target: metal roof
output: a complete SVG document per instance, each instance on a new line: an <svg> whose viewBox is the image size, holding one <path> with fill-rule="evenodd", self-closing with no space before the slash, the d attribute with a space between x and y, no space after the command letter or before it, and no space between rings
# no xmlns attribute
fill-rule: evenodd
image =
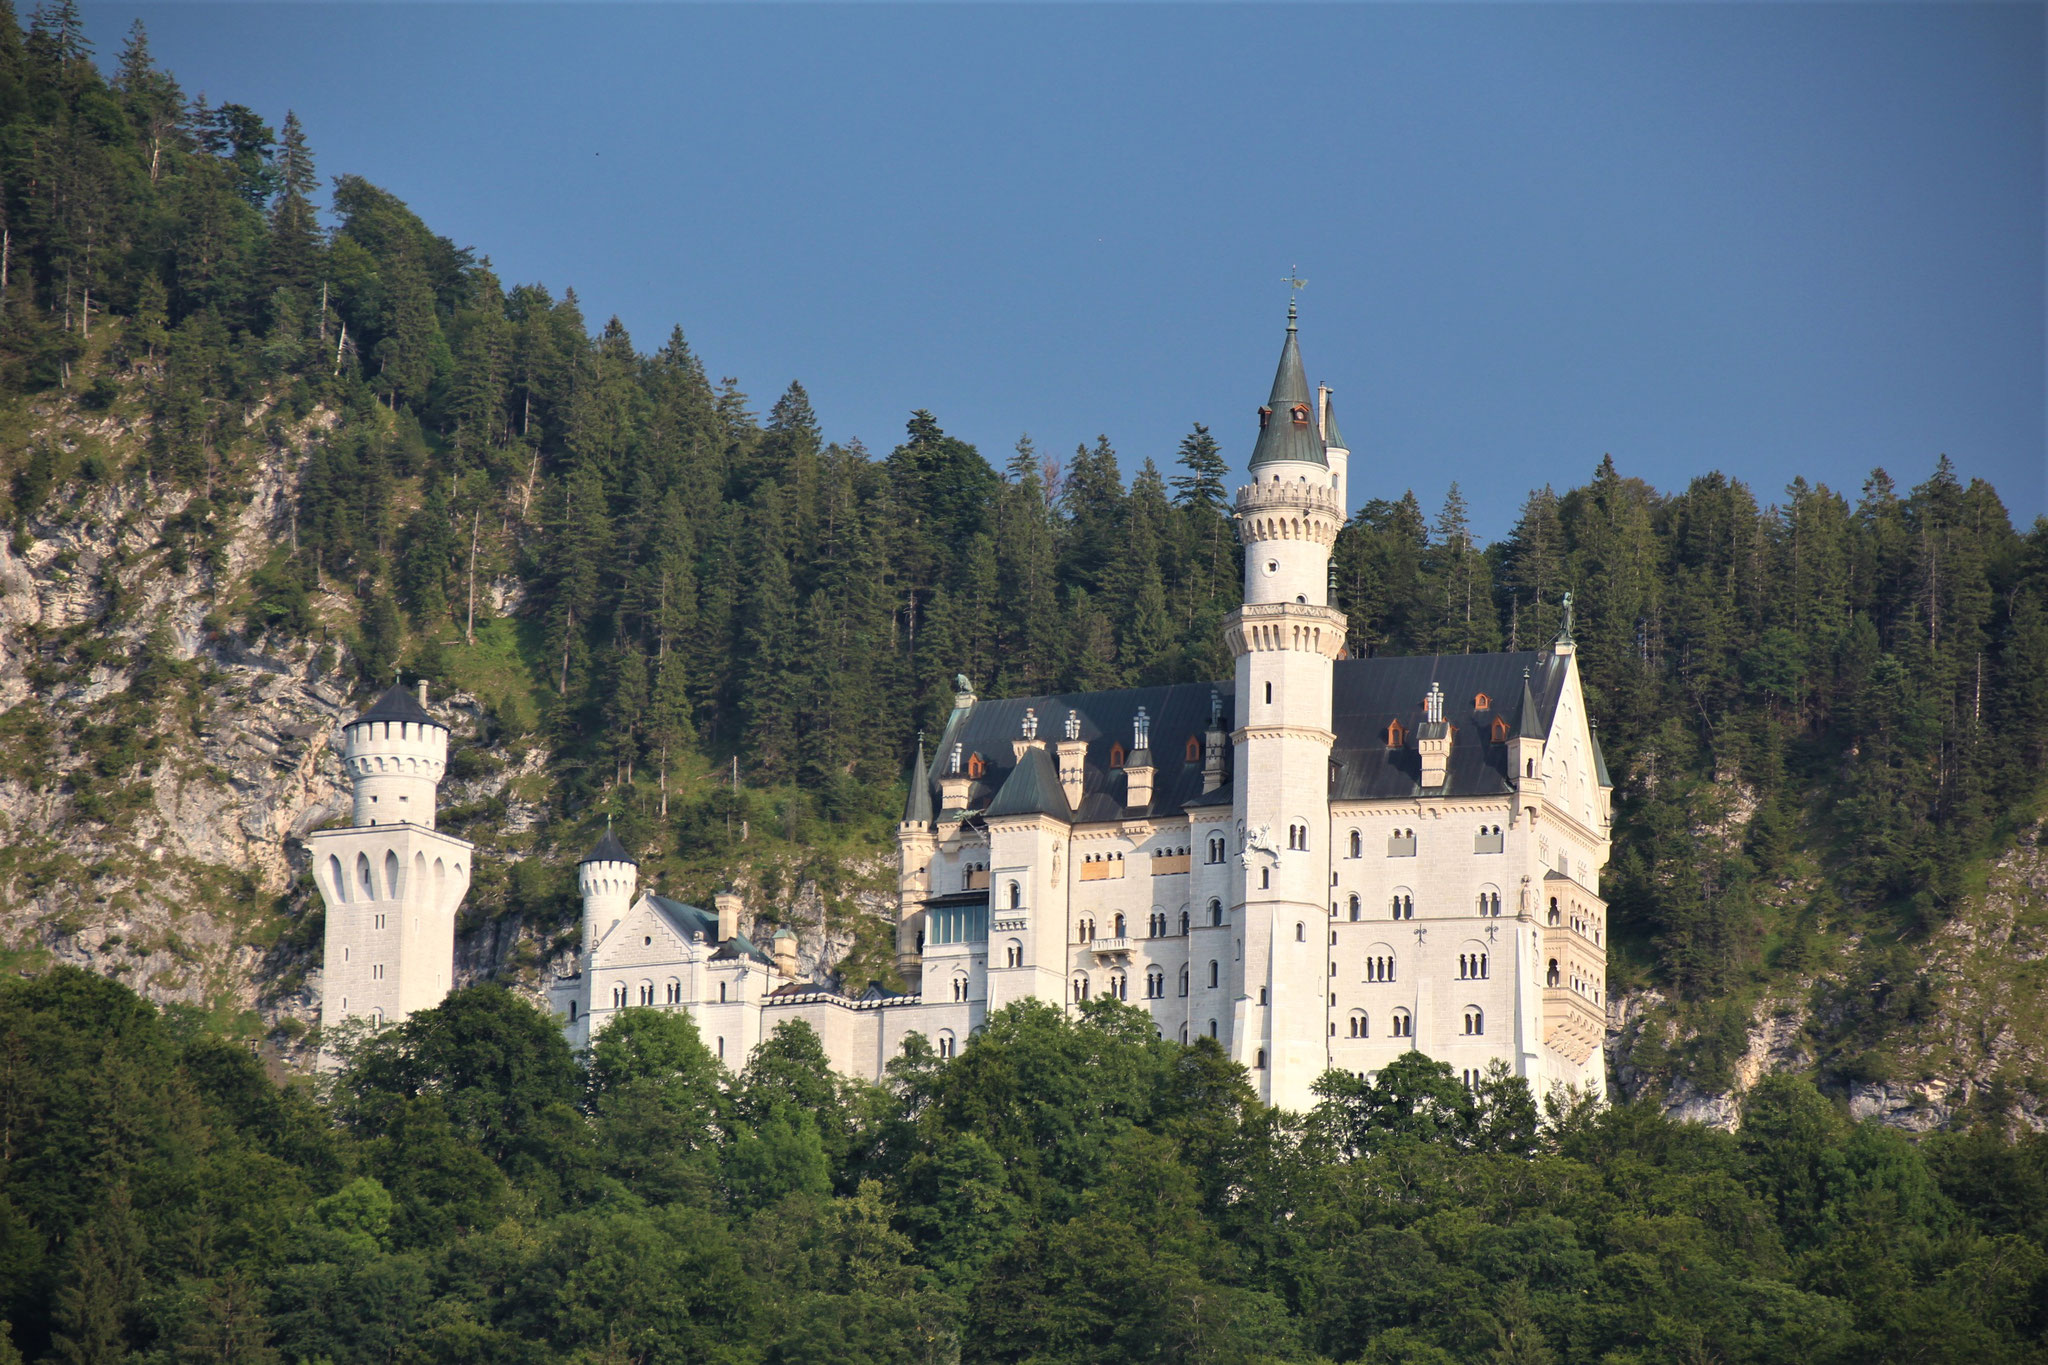
<svg viewBox="0 0 2048 1365"><path fill-rule="evenodd" d="M350 722L350 726L376 721L437 726L445 730L447 726L432 716L419 702L414 693L401 684L394 683L367 710Z"/></svg>
<svg viewBox="0 0 2048 1365"><path fill-rule="evenodd" d="M1324 441L1315 424L1314 398L1307 384L1297 342L1294 304L1290 303L1286 337L1269 400L1262 411L1260 431L1248 465L1252 468L1279 460L1327 465Z"/></svg>

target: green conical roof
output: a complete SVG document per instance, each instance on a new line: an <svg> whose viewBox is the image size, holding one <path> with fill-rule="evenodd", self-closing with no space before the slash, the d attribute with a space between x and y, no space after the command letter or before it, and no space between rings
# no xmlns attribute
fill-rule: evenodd
<svg viewBox="0 0 2048 1365"><path fill-rule="evenodd" d="M1313 396L1307 384L1297 342L1295 307L1290 301L1287 333L1270 398L1261 413L1261 429L1248 465L1254 467L1273 462L1288 461L1327 465L1323 439L1316 430Z"/></svg>
<svg viewBox="0 0 2048 1365"><path fill-rule="evenodd" d="M1348 451L1350 448L1339 431L1334 410L1334 400L1333 395L1325 401L1323 439L1326 448L1334 448Z"/></svg>
<svg viewBox="0 0 2048 1365"><path fill-rule="evenodd" d="M934 817L929 778L922 740L920 740L911 776L903 823L929 825L933 822Z"/></svg>

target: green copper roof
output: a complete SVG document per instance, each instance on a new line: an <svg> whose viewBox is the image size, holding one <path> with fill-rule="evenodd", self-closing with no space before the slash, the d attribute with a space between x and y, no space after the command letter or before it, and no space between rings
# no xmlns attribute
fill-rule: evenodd
<svg viewBox="0 0 2048 1365"><path fill-rule="evenodd" d="M909 790L902 823L929 825L933 822L934 817L929 778L921 739L910 778Z"/></svg>
<svg viewBox="0 0 2048 1365"><path fill-rule="evenodd" d="M1323 439L1326 447L1349 451L1350 448L1340 433L1334 410L1334 399L1333 394L1325 403Z"/></svg>
<svg viewBox="0 0 2048 1365"><path fill-rule="evenodd" d="M985 813L986 820L1014 816L1045 814L1064 820L1072 820L1072 811L1051 756L1042 748L1031 748L1024 752Z"/></svg>
<svg viewBox="0 0 2048 1365"><path fill-rule="evenodd" d="M1532 692L1528 670L1524 669L1523 688L1516 721L1516 738L1543 739L1545 732L1540 710Z"/></svg>
<svg viewBox="0 0 2048 1365"><path fill-rule="evenodd" d="M1297 343L1295 308L1290 301L1288 324L1283 350L1269 400L1261 412L1261 429L1249 463L1250 467L1284 461L1328 465L1323 441L1315 426L1314 398L1307 384Z"/></svg>

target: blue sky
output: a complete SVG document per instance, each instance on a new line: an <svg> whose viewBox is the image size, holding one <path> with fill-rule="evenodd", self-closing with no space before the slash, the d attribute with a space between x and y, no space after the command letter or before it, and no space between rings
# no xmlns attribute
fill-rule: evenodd
<svg viewBox="0 0 2048 1365"><path fill-rule="evenodd" d="M713 376L734 375L763 412L792 377L805 383L830 437L886 451L919 406L1000 465L1021 431L1054 453L1106 432L1131 472L1147 454L1165 465L1195 420L1244 459L1281 339L1289 266L1304 275L1302 343L1311 378L1336 388L1359 498L1415 491L1432 513L1456 478L1483 536L1504 534L1529 487L1583 483L1603 454L1666 490L1718 468L1772 501L1795 472L1855 495L1873 465L1914 484L1947 452L1964 473L1993 480L2021 525L2048 511L2044 314L2044 9L2037 5L449 6L87 5L106 63L136 14L187 91L304 120L323 174L358 173L407 200L437 230L490 256L503 280L575 287L594 326L616 312L646 350L680 322Z"/></svg>

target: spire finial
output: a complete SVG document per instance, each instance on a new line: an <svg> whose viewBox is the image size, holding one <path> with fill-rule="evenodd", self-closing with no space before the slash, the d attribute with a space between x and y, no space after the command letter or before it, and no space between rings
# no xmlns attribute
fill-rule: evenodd
<svg viewBox="0 0 2048 1365"><path fill-rule="evenodd" d="M1297 330L1296 326L1297 312L1296 295L1308 282L1298 276L1298 266L1290 266L1290 273L1285 282L1290 286L1290 295L1288 313L1288 328L1290 332Z"/></svg>

